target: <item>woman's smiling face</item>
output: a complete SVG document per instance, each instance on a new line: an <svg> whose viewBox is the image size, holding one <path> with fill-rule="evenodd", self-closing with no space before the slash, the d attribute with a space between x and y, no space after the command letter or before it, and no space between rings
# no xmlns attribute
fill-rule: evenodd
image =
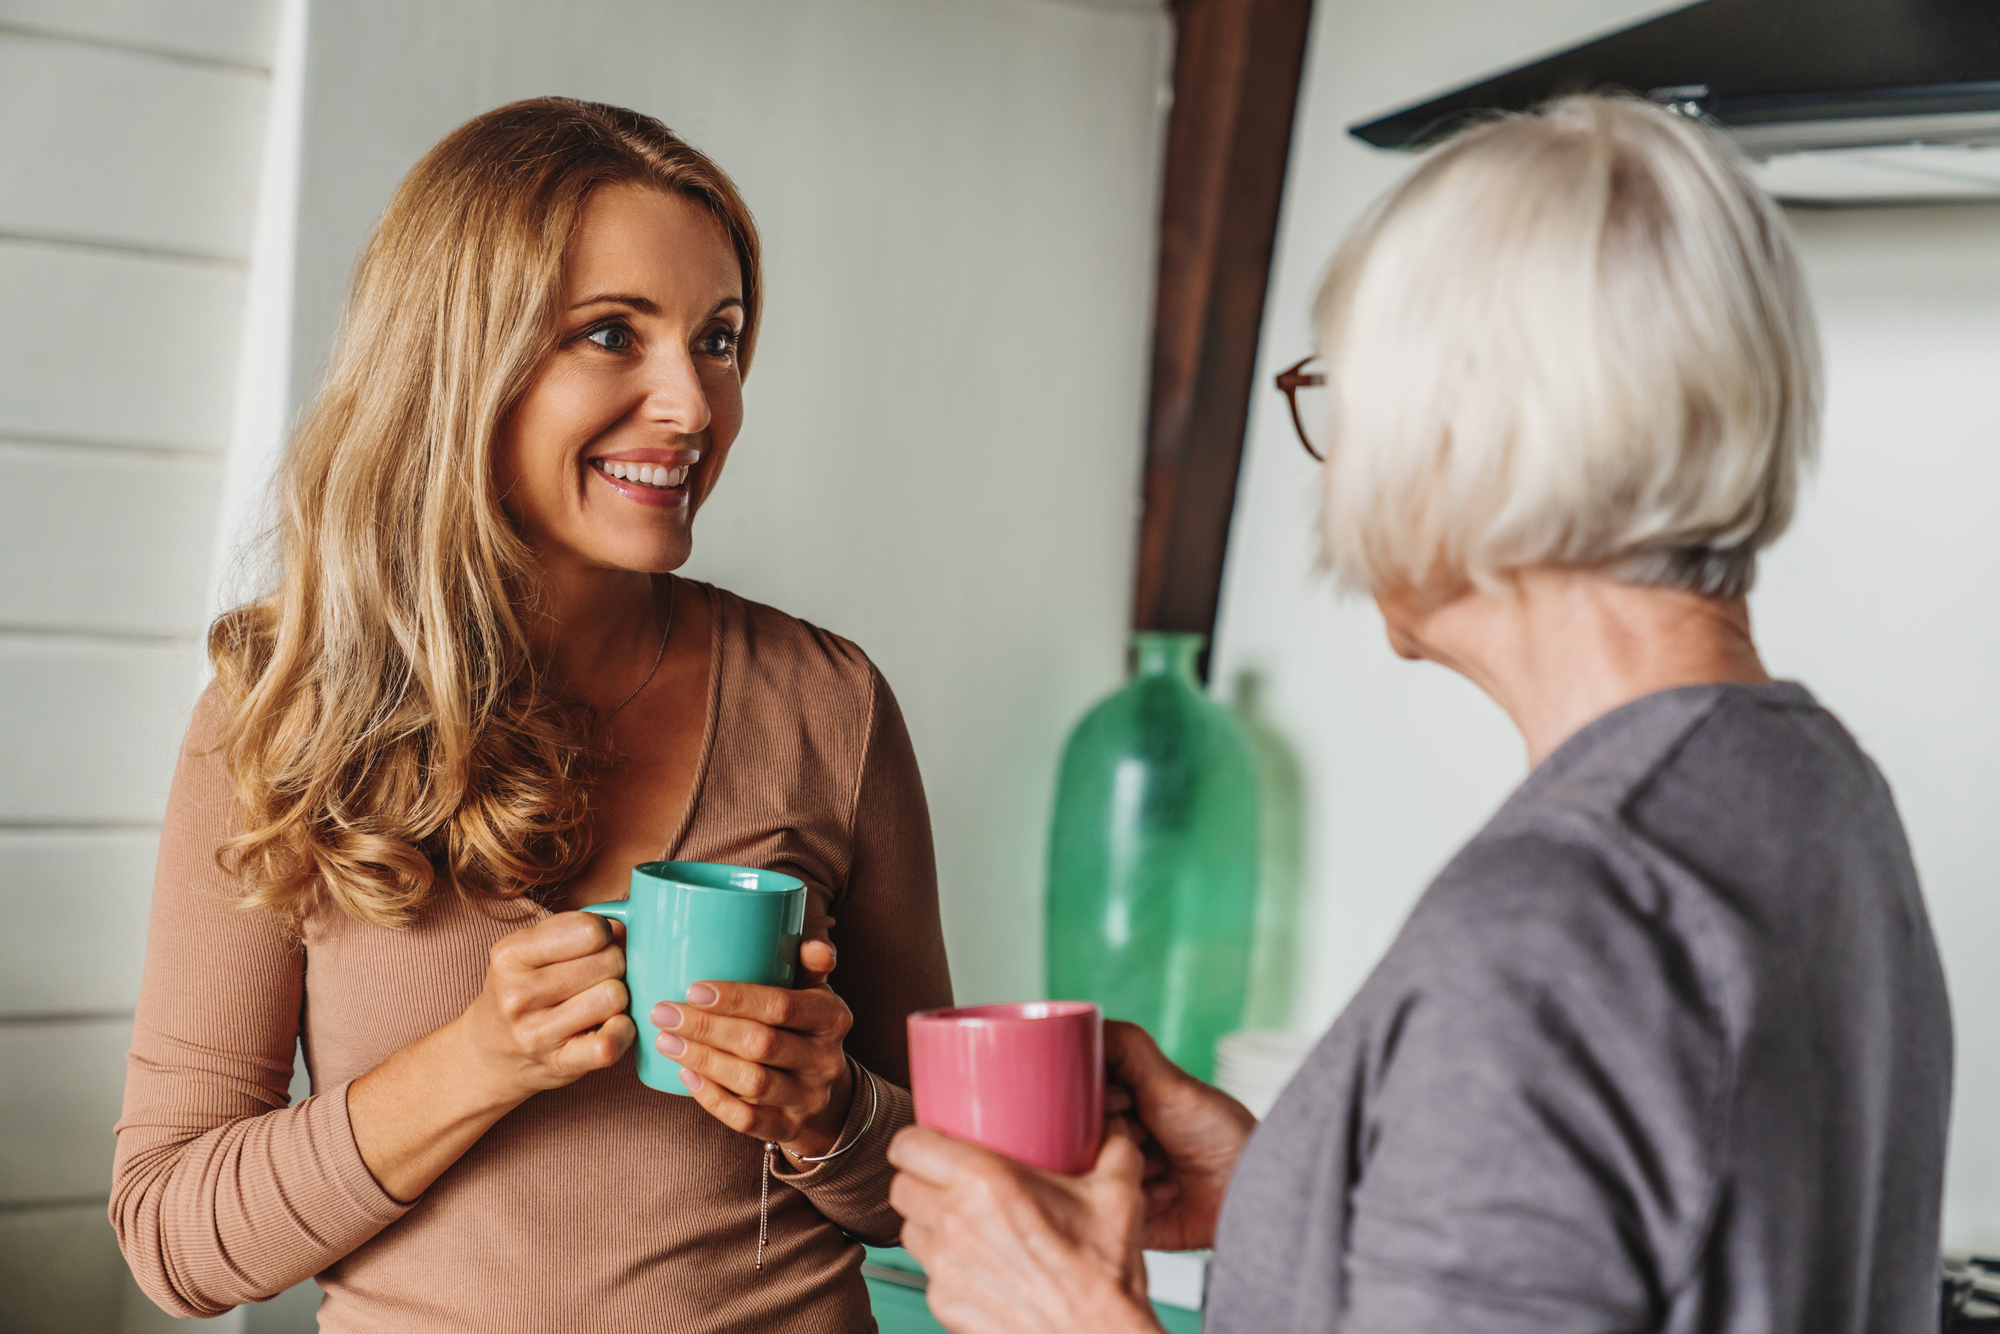
<svg viewBox="0 0 2000 1334"><path fill-rule="evenodd" d="M641 186L622 184L600 189L590 197L567 250L555 345L502 427L495 473L506 509L544 563L660 573L680 567L690 554L692 516L712 489L743 418L738 346L746 320L739 260L720 222L693 201Z"/></svg>

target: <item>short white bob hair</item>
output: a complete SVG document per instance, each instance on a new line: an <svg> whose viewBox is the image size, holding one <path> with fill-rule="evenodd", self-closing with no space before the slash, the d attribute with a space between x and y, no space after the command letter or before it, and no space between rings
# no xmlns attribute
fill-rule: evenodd
<svg viewBox="0 0 2000 1334"><path fill-rule="evenodd" d="M1588 568L1628 581L1733 598L1752 587L1757 553L1785 531L1817 443L1821 377L1814 321L1784 221L1717 137L1684 118L1636 99L1578 95L1465 131L1437 150L1369 210L1335 255L1317 300L1316 323L1331 396L1323 520L1325 558L1346 587L1374 592L1494 587L1508 572L1532 566Z"/></svg>

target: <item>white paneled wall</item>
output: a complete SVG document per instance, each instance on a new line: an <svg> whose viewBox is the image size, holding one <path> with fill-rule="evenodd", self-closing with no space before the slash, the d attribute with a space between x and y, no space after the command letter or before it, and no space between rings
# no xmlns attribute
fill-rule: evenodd
<svg viewBox="0 0 2000 1334"><path fill-rule="evenodd" d="M17 36L0 47L0 121L40 120L36 137L0 137L0 179L8 184L0 199L0 227L27 233L239 260L246 255L267 79L262 70L212 65L79 41L37 40ZM135 107L159 108L171 114L134 115Z"/></svg>
<svg viewBox="0 0 2000 1334"><path fill-rule="evenodd" d="M196 64L239 69L257 76L268 76L278 29L278 6L265 0L0 0L0 26L14 33L88 39L104 47L179 58Z"/></svg>
<svg viewBox="0 0 2000 1334"><path fill-rule="evenodd" d="M0 834L0 922L6 922L9 944L0 978L0 1016L122 1014L133 1009L138 994L157 835L149 829L118 831L93 828L73 831L16 829ZM79 950L88 945L88 966L80 966Z"/></svg>
<svg viewBox="0 0 2000 1334"><path fill-rule="evenodd" d="M0 1329L125 1334L170 1324L132 1285L105 1215L113 1140L143 949L154 850L174 753L193 697L232 400L276 8L275 0L0 0L0 697L0 1064ZM256 1328L235 1314L212 1324Z"/></svg>
<svg viewBox="0 0 2000 1334"><path fill-rule="evenodd" d="M200 623L216 518L220 471L216 458L201 452L144 452L79 445L40 445L0 441L0 569L8 573L0 588L0 623L14 628L175 636ZM151 552L151 559L134 561L133 551ZM106 529L107 516L115 516L116 534Z"/></svg>
<svg viewBox="0 0 2000 1334"><path fill-rule="evenodd" d="M0 305L10 312L0 331L0 432L12 442L101 445L144 453L160 450L219 452L227 439L244 283L242 262L49 240L12 229L0 232ZM7 136L24 132L20 122L7 120ZM10 40L0 31L0 50Z"/></svg>

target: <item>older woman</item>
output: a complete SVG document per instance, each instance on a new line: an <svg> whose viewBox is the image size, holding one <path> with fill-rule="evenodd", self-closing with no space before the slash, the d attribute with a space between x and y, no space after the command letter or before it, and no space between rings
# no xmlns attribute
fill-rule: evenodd
<svg viewBox="0 0 2000 1334"><path fill-rule="evenodd" d="M1947 996L1917 880L1887 783L1845 730L1802 686L1770 680L1753 645L1746 603L1758 553L1786 528L1817 427L1816 352L1806 297L1781 219L1702 129L1640 102L1579 98L1472 130L1439 151L1373 209L1335 257L1317 312L1333 401L1326 479L1325 543L1334 568L1378 601L1396 652L1449 665L1483 687L1520 728L1532 773L1427 891L1385 957L1264 1122L1170 1066L1140 1030L1112 1026L1111 1071L1131 1120L1082 1180L1035 1174L928 1131L908 1130L891 1149L905 1244L930 1268L932 1306L955 1331L1150 1328L1139 1247L1215 1247L1205 1328L1246 1334L1439 1332L1903 1334L1935 1327L1939 1203L1952 1063Z"/></svg>
<svg viewBox="0 0 2000 1334"><path fill-rule="evenodd" d="M302 421L280 477L279 582L267 596L220 618L209 641L218 679L195 713L167 815L115 1168L112 1217L140 1285L172 1313L208 1316L318 1277L323 1331L872 1329L856 1239L889 1239L887 1137L908 1120L903 1015L949 999L925 803L909 739L889 687L857 646L778 611L675 576L744 417L741 389L762 311L757 232L729 177L654 119L614 107L547 98L498 108L451 133L405 179L364 252L328 380ZM779 868L808 884L804 986L786 989L718 982L628 1015L620 940L579 906L624 895L633 864L665 857ZM625 1052L648 1041L682 1064L691 1099L642 1087ZM286 1087L302 1040L314 1095L290 1105Z"/></svg>

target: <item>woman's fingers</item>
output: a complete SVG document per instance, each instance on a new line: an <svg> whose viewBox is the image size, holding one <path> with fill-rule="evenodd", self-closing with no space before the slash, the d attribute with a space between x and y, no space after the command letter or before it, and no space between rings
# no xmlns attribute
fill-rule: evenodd
<svg viewBox="0 0 2000 1334"><path fill-rule="evenodd" d="M1104 1025L1104 1044L1107 1064L1114 1079L1143 1098L1148 1091L1189 1078L1168 1059L1148 1032L1140 1025L1108 1019Z"/></svg>
<svg viewBox="0 0 2000 1334"><path fill-rule="evenodd" d="M663 1034L657 1041L660 1050L687 1070L692 1070L748 1104L781 1109L796 1120L802 1120L820 1111L831 1098L832 1072L812 1069L803 1077L790 1069L752 1061L704 1044L682 1042L676 1052L673 1034Z"/></svg>
<svg viewBox="0 0 2000 1334"><path fill-rule="evenodd" d="M535 1046L546 1051L553 1051L575 1035L603 1024L626 1011L629 999L624 983L615 977L601 981L538 1014L529 1022Z"/></svg>
<svg viewBox="0 0 2000 1334"><path fill-rule="evenodd" d="M711 1116L738 1133L769 1141L783 1142L791 1138L796 1129L796 1119L783 1107L761 1105L748 1101L716 1079L702 1074L696 1064L683 1062L683 1082L697 1101ZM703 1055L702 1049L690 1049L689 1055L698 1063Z"/></svg>
<svg viewBox="0 0 2000 1334"><path fill-rule="evenodd" d="M655 1043L661 1052L681 1064L685 1082L704 1108L730 1128L788 1145L798 1153L817 1153L837 1138L846 1103L841 1101L848 1074L841 1041L853 1024L846 1003L822 984L793 989L711 980L690 986L685 1002L660 1002L648 1015L661 1032ZM833 964L833 950L824 941L809 941L801 957L808 976L823 977Z"/></svg>
<svg viewBox="0 0 2000 1334"><path fill-rule="evenodd" d="M807 940L801 945L799 955L799 969L803 975L800 981L801 989L822 985L835 969L837 961L837 951L829 941L815 938Z"/></svg>
<svg viewBox="0 0 2000 1334"><path fill-rule="evenodd" d="M607 981L623 979L626 959L621 948L603 948L590 955L543 966L526 973L503 974L500 998L503 1008L517 1016L557 1007Z"/></svg>
<svg viewBox="0 0 2000 1334"><path fill-rule="evenodd" d="M746 1102L758 1105L785 1105L798 1099L803 1091L797 1079L787 1071L741 1057L704 1044L682 1042L678 1055L673 1048L678 1035L662 1034L658 1046L685 1070L693 1070L710 1083L716 1083Z"/></svg>
<svg viewBox="0 0 2000 1334"><path fill-rule="evenodd" d="M915 1182L941 1190L958 1181L977 1178L981 1173L993 1171L1001 1157L993 1152L928 1127L912 1126L899 1132L892 1140L886 1155L888 1162Z"/></svg>
<svg viewBox="0 0 2000 1334"><path fill-rule="evenodd" d="M604 917L578 912L567 912L555 915L532 927L511 933L495 943L490 952L490 961L496 966L513 970L526 971L588 956L603 950L617 939L617 926Z"/></svg>
<svg viewBox="0 0 2000 1334"><path fill-rule="evenodd" d="M695 1026L707 1019L743 1019L768 1027L814 1036L843 1037L852 1025L851 1011L837 995L823 986L800 990L724 981L704 981L690 987L686 1003L663 1002L653 1010L656 1026L706 1040ZM678 1024L673 1023L667 1011L677 1011L682 1018Z"/></svg>
<svg viewBox="0 0 2000 1334"><path fill-rule="evenodd" d="M620 1013L604 1021L601 1026L572 1035L553 1055L551 1063L559 1069L579 1075L615 1064L631 1046L637 1035L636 1027L627 1015Z"/></svg>
<svg viewBox="0 0 2000 1334"><path fill-rule="evenodd" d="M826 1040L829 1036L809 1036L749 1020L706 1014L666 1005L660 1017L681 1019L672 1029L662 1026L662 1050L672 1054L669 1038L700 1045L763 1066L829 1077L843 1063L838 1046Z"/></svg>

